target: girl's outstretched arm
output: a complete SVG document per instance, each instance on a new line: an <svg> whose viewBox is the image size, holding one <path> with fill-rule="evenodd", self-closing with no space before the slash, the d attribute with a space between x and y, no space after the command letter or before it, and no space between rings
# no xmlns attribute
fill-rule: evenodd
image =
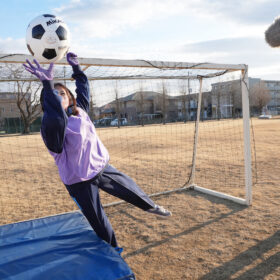
<svg viewBox="0 0 280 280"><path fill-rule="evenodd" d="M62 153L65 136L65 132L67 125L68 121L68 117L66 113L61 104L61 96L59 96L57 91L53 87L53 83L49 81L43 81L43 103L44 113L41 126L41 133L45 144L49 150L55 153Z"/></svg>
<svg viewBox="0 0 280 280"><path fill-rule="evenodd" d="M76 91L77 95L76 102L77 100L77 105L83 109L87 112L89 111L90 94L90 90L88 81L87 77L81 69L76 54L69 52L66 57L68 62L72 67L73 71L73 75L72 76L74 80L75 78L76 84Z"/></svg>
<svg viewBox="0 0 280 280"><path fill-rule="evenodd" d="M35 65L31 64L29 60L26 60L27 64L23 64L23 65L27 71L39 78L43 85L42 96L41 100L44 113L41 126L41 133L46 146L51 151L57 153L61 153L63 149L64 138L66 126L67 126L68 118L61 104L61 98L58 94L53 85L53 63L51 63L48 69L42 68L38 62L34 59Z"/></svg>

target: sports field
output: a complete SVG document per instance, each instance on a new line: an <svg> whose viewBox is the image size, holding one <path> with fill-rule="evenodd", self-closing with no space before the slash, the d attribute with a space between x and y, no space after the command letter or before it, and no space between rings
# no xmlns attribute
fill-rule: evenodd
<svg viewBox="0 0 280 280"><path fill-rule="evenodd" d="M280 129L280 119L262 120L253 119L254 140L256 159L253 170L255 184L253 188L253 205L249 207L240 206L230 202L192 191L185 191L157 197L154 200L174 212L172 218L165 220L148 214L126 204L108 208L106 210L117 236L120 245L124 247L123 256L136 275L137 279L270 279L280 279L280 197L278 180L280 176ZM0 220L1 224L59 213L76 209L59 178L53 160L44 147L39 134L25 136L15 135L0 137L1 182L0 205ZM190 175L193 149L194 124L173 124L164 126L160 125L149 126L142 128L123 128L120 135L118 128L100 129L97 131L111 154L111 163L134 178L148 194L184 186ZM231 122L213 122L202 124L199 139L202 144L198 149L196 181L202 184L207 183L207 187L243 197L244 193L242 185L245 176L239 173L243 168L243 147L240 143L241 121L235 120ZM102 193L102 201L106 203L117 200ZM226 147L226 153L221 146Z"/></svg>

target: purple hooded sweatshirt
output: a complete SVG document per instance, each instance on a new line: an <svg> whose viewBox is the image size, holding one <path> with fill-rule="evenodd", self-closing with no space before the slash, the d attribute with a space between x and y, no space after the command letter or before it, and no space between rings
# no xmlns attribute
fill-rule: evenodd
<svg viewBox="0 0 280 280"><path fill-rule="evenodd" d="M90 180L103 170L109 161L109 155L107 150L97 135L95 128L87 113L89 108L89 88L88 81L85 75L81 70L79 66L74 66L72 76L76 82L76 86L78 115L67 115L61 104L61 98L57 93L53 86L52 82L48 81L43 81L44 91L44 97L43 102L44 112L41 129L41 135L50 153L54 158L59 171L60 177L64 184L69 185L84 181Z"/></svg>

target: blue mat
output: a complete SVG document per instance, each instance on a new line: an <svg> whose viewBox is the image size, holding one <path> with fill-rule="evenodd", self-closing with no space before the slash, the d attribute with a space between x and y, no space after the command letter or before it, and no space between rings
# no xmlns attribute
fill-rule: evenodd
<svg viewBox="0 0 280 280"><path fill-rule="evenodd" d="M43 280L77 280L130 280L135 279L134 274L119 254L112 247L97 236L81 213L79 211L7 225L0 226L0 280L30 280L34 279Z"/></svg>

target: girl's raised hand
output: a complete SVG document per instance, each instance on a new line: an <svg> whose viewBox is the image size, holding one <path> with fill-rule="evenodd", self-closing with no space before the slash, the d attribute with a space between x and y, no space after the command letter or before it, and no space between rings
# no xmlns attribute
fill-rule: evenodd
<svg viewBox="0 0 280 280"><path fill-rule="evenodd" d="M37 66L32 65L30 61L27 58L26 63L27 61L28 65L24 64L23 65L27 71L34 75L42 81L47 80L53 80L54 75L53 74L53 68L54 64L52 62L47 69L42 68L36 59L33 60L33 61L36 65Z"/></svg>
<svg viewBox="0 0 280 280"><path fill-rule="evenodd" d="M77 55L71 52L69 52L68 54L67 52L66 58L68 62L71 66L77 66L79 63L77 57Z"/></svg>

